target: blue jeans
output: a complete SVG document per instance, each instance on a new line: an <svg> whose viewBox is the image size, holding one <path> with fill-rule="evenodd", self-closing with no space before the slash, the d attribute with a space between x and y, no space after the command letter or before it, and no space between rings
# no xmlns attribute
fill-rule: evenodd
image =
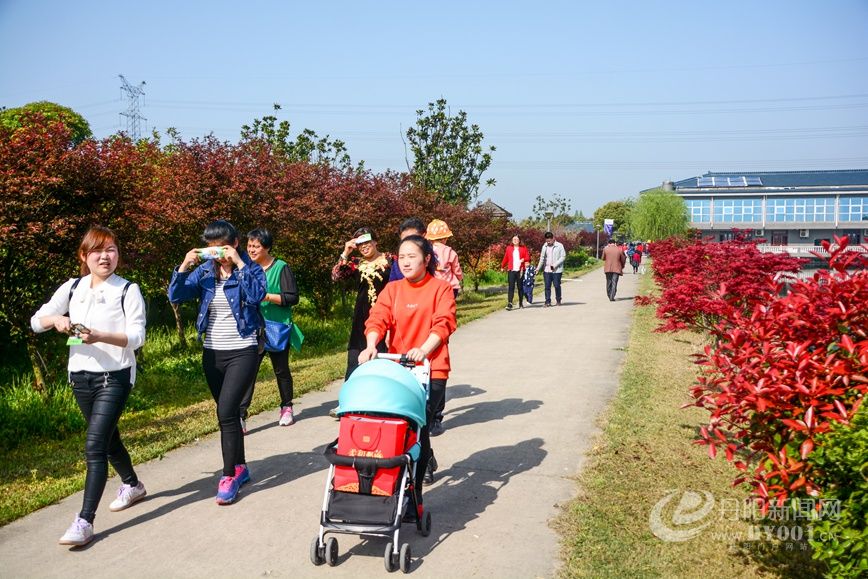
<svg viewBox="0 0 868 579"><path fill-rule="evenodd" d="M561 283L562 273L547 272L543 272L545 288L545 304L551 304L551 289L554 284L556 303L561 304Z"/></svg>

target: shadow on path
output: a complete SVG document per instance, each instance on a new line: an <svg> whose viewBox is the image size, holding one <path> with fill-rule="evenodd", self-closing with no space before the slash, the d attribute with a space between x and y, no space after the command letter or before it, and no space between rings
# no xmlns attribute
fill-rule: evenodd
<svg viewBox="0 0 868 579"><path fill-rule="evenodd" d="M245 495L280 486L313 473L327 470L328 464L323 457L325 444L307 452L295 452L273 455L261 460L248 462L252 479L241 491L236 502L242 502ZM139 515L132 519L101 531L87 547L107 538L113 534L160 517L199 501L214 501L222 469L209 473L176 489L166 489L150 495L134 508L145 509L156 499L171 497L178 498Z"/></svg>
<svg viewBox="0 0 868 579"><path fill-rule="evenodd" d="M447 405L447 410L445 414L443 424L446 429L451 429L463 426L488 422L505 418L509 416L524 414L536 410L542 406L543 402L539 400L525 400L518 398L507 398L502 400L473 403L450 409Z"/></svg>
<svg viewBox="0 0 868 579"><path fill-rule="evenodd" d="M533 438L514 445L495 447L479 451L452 465L449 469L438 471L438 486L424 492L424 502L432 511L432 535L427 538L421 537L412 523L402 525L400 532L400 543L410 542L411 546L414 570L424 563L424 557L446 541L455 533L464 530L470 522L480 517L488 507L496 501L500 490L506 486L514 476L539 466L548 454L542 447L544 442L541 438ZM361 537L361 541L339 555L338 564L342 563L353 556L382 557L387 539ZM450 572L444 572L443 577L452 576Z"/></svg>

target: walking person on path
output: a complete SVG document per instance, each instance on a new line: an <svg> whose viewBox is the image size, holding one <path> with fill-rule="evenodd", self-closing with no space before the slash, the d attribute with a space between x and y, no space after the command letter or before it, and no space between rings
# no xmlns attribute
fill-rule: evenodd
<svg viewBox="0 0 868 579"><path fill-rule="evenodd" d="M425 237L432 242L436 261L435 277L448 282L453 289L454 296L457 300L463 278L463 274L456 251L445 244L445 240L454 235L445 221L434 219L428 225Z"/></svg>
<svg viewBox="0 0 868 579"><path fill-rule="evenodd" d="M626 262L626 256L623 250L617 246L614 240L610 239L602 254L604 262L604 270L606 278L606 292L610 301L615 301L618 282L621 275L623 275L623 269Z"/></svg>
<svg viewBox="0 0 868 579"><path fill-rule="evenodd" d="M630 262L633 268L634 275L638 273L642 258L642 251L637 246L634 251L630 258Z"/></svg>
<svg viewBox="0 0 868 579"><path fill-rule="evenodd" d="M429 223L425 237L432 242L436 264L435 277L448 282L453 289L453 294L456 300L460 291L463 274L459 261L458 255L453 248L445 245L444 241L453 235L448 225L444 221L436 219ZM444 417L446 397L445 393L440 399L439 405L435 408L433 421L430 425L429 430L431 436L440 436L445 430L442 423Z"/></svg>
<svg viewBox="0 0 868 579"><path fill-rule="evenodd" d="M425 237L427 230L423 222L419 218L412 217L404 220L399 227L399 239L402 240L411 235L416 235ZM393 260L390 271L389 281L394 281L403 279L403 275L398 264L397 260Z"/></svg>
<svg viewBox="0 0 868 579"><path fill-rule="evenodd" d="M403 239L397 257L405 279L387 285L372 309L365 325L367 347L359 354L359 364L377 357L378 345L388 331L391 335L389 349L393 353L406 354L411 361L420 362L427 358L431 361L430 389L426 412L427 421L420 434L422 449L419 465L416 472L416 488L420 489L423 482L431 485L436 465L431 448L429 429L435 411L444 395L450 370L448 339L457 327L455 301L451 286L445 281L435 278L434 252L431 243L423 237L414 235Z"/></svg>
<svg viewBox="0 0 868 579"><path fill-rule="evenodd" d="M551 298L551 293L552 285L554 285L555 293L556 305L561 305L561 282L566 254L564 247L561 243L555 240L552 232L548 231L544 234L545 241L541 249L540 259L536 270L543 272L545 299L544 307L549 307L552 305Z"/></svg>
<svg viewBox="0 0 868 579"><path fill-rule="evenodd" d="M530 264L530 256L526 246L522 244L519 235L514 235L511 240L511 244L506 247L504 256L502 260L501 269L507 271L508 277L508 301L506 309L513 310L513 299L516 288L518 288L519 308L523 308L522 274L526 266Z"/></svg>
<svg viewBox="0 0 868 579"><path fill-rule="evenodd" d="M359 353L366 348L364 328L370 311L383 289L389 281L389 273L392 267L392 260L390 256L378 250L376 236L370 227L362 227L353 234L353 238L346 242L337 264L332 269L332 280L352 279L357 285L357 292L348 344L347 365L345 375L346 381L358 365ZM385 335L377 347L380 352L386 352ZM350 258L355 249L361 254L361 258Z"/></svg>
<svg viewBox="0 0 868 579"><path fill-rule="evenodd" d="M247 234L247 254L264 269L266 280L266 294L259 307L264 319L292 326L292 306L299 303L299 294L294 274L286 262L272 256L270 252L273 245L273 235L266 229L254 229ZM289 366L291 338L287 343L284 351L268 351L280 395L280 407L278 421L279 426L289 426L294 423L293 406L293 377ZM246 421L249 407L252 401L256 380L256 373L241 403L242 432L246 434ZM266 353L264 349L259 358L259 366Z"/></svg>
<svg viewBox="0 0 868 579"><path fill-rule="evenodd" d="M145 304L138 286L115 274L120 261L119 247L115 234L108 228L96 226L89 229L81 241L77 253L82 277L67 280L31 318L31 327L37 334L53 329L64 334L71 334L68 366L69 380L76 401L87 423L85 448L86 478L81 510L58 543L82 547L93 539L95 514L106 484L109 461L123 481L117 496L108 508L112 511L123 510L146 496L146 490L136 475L130 456L121 439L117 426L136 377L135 350L143 345L145 338Z"/></svg>
<svg viewBox="0 0 868 579"><path fill-rule="evenodd" d="M205 228L202 239L208 248L188 250L181 264L173 273L168 290L169 301L174 304L199 298L197 328L200 338L204 335L202 362L206 380L215 403L220 430L223 467L216 497L217 504L224 505L235 501L242 485L250 481L250 474L246 462L241 420L241 402L257 372L259 363L259 334L263 324L259 306L266 293L266 277L263 269L244 252L238 253L238 234L232 223L219 219Z"/></svg>

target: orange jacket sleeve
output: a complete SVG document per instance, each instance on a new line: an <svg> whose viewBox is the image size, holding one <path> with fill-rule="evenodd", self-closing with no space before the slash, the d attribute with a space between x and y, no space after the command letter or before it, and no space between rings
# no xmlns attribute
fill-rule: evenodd
<svg viewBox="0 0 868 579"><path fill-rule="evenodd" d="M370 312L365 324L365 336L372 331L377 331L380 339L384 338L388 330L393 329L395 324L393 313L394 292L401 280L388 283L378 296L376 301Z"/></svg>

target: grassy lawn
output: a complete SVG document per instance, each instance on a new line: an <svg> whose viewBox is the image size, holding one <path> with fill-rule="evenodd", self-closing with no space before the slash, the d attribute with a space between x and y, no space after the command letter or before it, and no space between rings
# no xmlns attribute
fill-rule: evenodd
<svg viewBox="0 0 868 579"><path fill-rule="evenodd" d="M119 427L135 464L160 457L171 450L217 430L213 404L201 370L201 349L190 333L190 347L182 351L175 343L176 339L169 330L150 330L146 350L146 370L138 379ZM81 422L71 435L54 437L31 437L3 451L4 459L0 465L0 526L63 498L83 488L85 471L83 422L71 396L63 386L59 386L71 422ZM296 399L311 391L321 390L344 375L346 359L345 342L348 323L338 321L320 322L310 319L296 319L307 335L302 356L293 355L292 364ZM465 292L458 299L458 322L463 324L483 317L505 306L504 292L490 286L483 292ZM251 414L273 409L279 404L279 395L267 356L260 371ZM590 266L568 275L576 276L597 266Z"/></svg>
<svg viewBox="0 0 868 579"><path fill-rule="evenodd" d="M740 502L747 492L730 487L737 471L720 456L711 461L705 448L692 444L697 427L708 415L699 408L680 409L689 401L689 390L697 370L689 357L703 346L703 336L691 333L661 334L652 332L657 325L653 306L636 307L619 393L600 423L603 430L592 451L590 462L579 478L579 496L566 507L557 524L563 543L563 577L697 577L812 576L804 561L800 546L758 541L747 522L734 513L746 512ZM685 491L713 493L714 506L706 518L679 527L672 517ZM656 503L671 493L674 499L662 510L660 519L669 527L684 530L710 522L696 537L680 542L662 540L651 533L651 517ZM686 504L682 514L691 514L707 503L703 495L693 495L703 499L696 504ZM642 277L643 294L650 290L651 275Z"/></svg>

